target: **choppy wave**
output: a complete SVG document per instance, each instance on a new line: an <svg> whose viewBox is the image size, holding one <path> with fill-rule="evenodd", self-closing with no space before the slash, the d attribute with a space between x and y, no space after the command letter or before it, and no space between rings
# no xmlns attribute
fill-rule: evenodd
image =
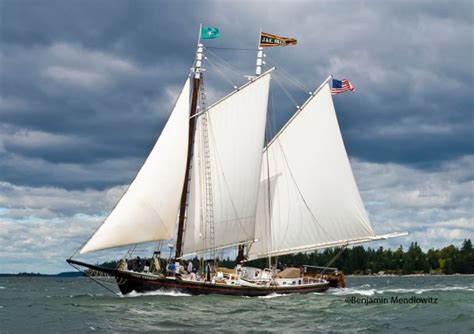
<svg viewBox="0 0 474 334"><path fill-rule="evenodd" d="M330 293L334 295L351 295L356 294L366 296L372 296L375 294L393 293L402 294L407 293L422 294L427 292L446 291L467 291L474 292L474 287L463 286L459 286L428 288L418 288L420 289L412 288L407 288L385 289L363 289L370 286L365 285L358 288L344 288L332 290Z"/></svg>
<svg viewBox="0 0 474 334"><path fill-rule="evenodd" d="M191 294L188 294L184 293L174 290L155 290L157 291L152 291L148 292L140 293L133 291L126 295L118 294L120 297L125 298L132 298L150 296L155 296L157 295L162 296L183 297L191 296Z"/></svg>
<svg viewBox="0 0 474 334"><path fill-rule="evenodd" d="M274 293L264 296L260 296L256 298L263 299L270 299L278 297L283 297L288 295L286 294L281 294Z"/></svg>
<svg viewBox="0 0 474 334"><path fill-rule="evenodd" d="M105 295L101 293L94 293L96 294L90 293L86 293L88 294L69 295L69 298L76 298L93 297L102 297ZM51 296L46 296L47 298Z"/></svg>
<svg viewBox="0 0 474 334"><path fill-rule="evenodd" d="M335 289L330 291L331 294L336 295L348 295L357 294L367 296L371 296L375 294L376 290L374 289L365 289L347 288L341 288L339 289Z"/></svg>
<svg viewBox="0 0 474 334"><path fill-rule="evenodd" d="M388 292L391 293L410 293L421 294L426 292L441 291L474 291L474 287L465 287L454 286L450 287L439 287L435 288L415 289L414 288L408 289L399 288L397 289L388 289L380 290L380 293Z"/></svg>

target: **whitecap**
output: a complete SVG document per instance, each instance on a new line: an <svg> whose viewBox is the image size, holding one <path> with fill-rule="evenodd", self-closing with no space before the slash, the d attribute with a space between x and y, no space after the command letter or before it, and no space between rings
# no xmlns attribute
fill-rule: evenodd
<svg viewBox="0 0 474 334"><path fill-rule="evenodd" d="M410 293L421 294L426 292L443 291L474 291L474 288L470 287L469 287L450 286L452 287L439 287L435 288L415 289L414 288L408 289L401 288L393 289L388 289L377 291L377 293L382 294L386 292L391 293Z"/></svg>
<svg viewBox="0 0 474 334"><path fill-rule="evenodd" d="M6 289L6 287L0 286L0 289Z"/></svg>
<svg viewBox="0 0 474 334"><path fill-rule="evenodd" d="M371 296L375 294L376 290L374 289L367 289L367 290L351 288L339 288L341 289L333 290L330 292L334 295L348 295L357 294L365 296Z"/></svg>
<svg viewBox="0 0 474 334"><path fill-rule="evenodd" d="M74 298L91 297L101 297L105 295L101 293L94 294L88 293L87 294L71 295L69 295L69 298Z"/></svg>
<svg viewBox="0 0 474 334"><path fill-rule="evenodd" d="M274 298L279 297L287 296L287 294L283 294L271 293L271 294L264 296L259 296L256 298L265 299L270 299Z"/></svg>
<svg viewBox="0 0 474 334"><path fill-rule="evenodd" d="M174 290L155 290L157 291L152 291L148 292L140 293L133 291L125 295L123 295L119 294L120 297L127 298L143 297L150 296L156 296L156 295L160 296L164 296L181 297L191 296L191 294L188 294L184 293Z"/></svg>

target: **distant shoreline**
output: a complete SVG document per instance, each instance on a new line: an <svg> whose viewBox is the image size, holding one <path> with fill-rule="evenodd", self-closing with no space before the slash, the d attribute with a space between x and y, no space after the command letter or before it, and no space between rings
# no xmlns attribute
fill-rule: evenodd
<svg viewBox="0 0 474 334"><path fill-rule="evenodd" d="M379 274L381 275L376 274L358 275L343 275L348 278L371 277L446 277L461 276L474 277L474 274L461 274L455 273L457 274L404 274L406 275L400 274ZM73 277L71 278L80 277L85 277L87 276L80 272L61 272L63 273L53 274L27 273L19 273L15 274L9 273L0 273L0 277L64 277Z"/></svg>
<svg viewBox="0 0 474 334"><path fill-rule="evenodd" d="M60 272L62 273L52 274L31 273L19 273L15 274L11 273L0 273L0 277L81 277L86 276L81 272Z"/></svg>

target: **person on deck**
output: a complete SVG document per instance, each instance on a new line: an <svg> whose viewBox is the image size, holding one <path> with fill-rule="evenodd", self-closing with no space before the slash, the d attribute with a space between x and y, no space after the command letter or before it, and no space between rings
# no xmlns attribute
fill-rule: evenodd
<svg viewBox="0 0 474 334"><path fill-rule="evenodd" d="M141 270L141 258L138 256L137 256L134 263L133 271L138 272L142 271Z"/></svg>
<svg viewBox="0 0 474 334"><path fill-rule="evenodd" d="M159 257L160 256L154 255L152 259L151 264L150 272L153 273L159 273L161 271L161 267Z"/></svg>
<svg viewBox="0 0 474 334"><path fill-rule="evenodd" d="M187 269L188 273L192 273L193 271L193 264L191 260L190 260L188 264Z"/></svg>
<svg viewBox="0 0 474 334"><path fill-rule="evenodd" d="M172 259L171 261L168 265L168 269L167 267L168 273L172 276L176 275L175 274L176 268L175 264Z"/></svg>
<svg viewBox="0 0 474 334"><path fill-rule="evenodd" d="M118 264L117 266L117 270L122 271L126 270L128 269L128 265L126 260L125 259L121 259Z"/></svg>
<svg viewBox="0 0 474 334"><path fill-rule="evenodd" d="M206 275L206 279L207 281L211 281L211 269L210 264L208 261L205 268Z"/></svg>
<svg viewBox="0 0 474 334"><path fill-rule="evenodd" d="M175 263L175 274L176 276L180 276L182 267L180 263L177 260Z"/></svg>

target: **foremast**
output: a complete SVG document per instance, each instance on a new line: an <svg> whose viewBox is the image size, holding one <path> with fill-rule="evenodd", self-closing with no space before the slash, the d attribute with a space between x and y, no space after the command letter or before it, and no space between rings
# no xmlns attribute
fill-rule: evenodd
<svg viewBox="0 0 474 334"><path fill-rule="evenodd" d="M194 67L193 70L194 74L193 81L193 85L191 95L191 100L189 124L188 145L187 157L185 175L181 196L178 223L178 227L176 243L175 258L177 259L181 258L183 245L184 226L186 218L187 195L189 190L190 171L193 155L193 147L196 125L196 114L201 78L203 50L203 45L201 42L202 25L200 25L198 41Z"/></svg>

